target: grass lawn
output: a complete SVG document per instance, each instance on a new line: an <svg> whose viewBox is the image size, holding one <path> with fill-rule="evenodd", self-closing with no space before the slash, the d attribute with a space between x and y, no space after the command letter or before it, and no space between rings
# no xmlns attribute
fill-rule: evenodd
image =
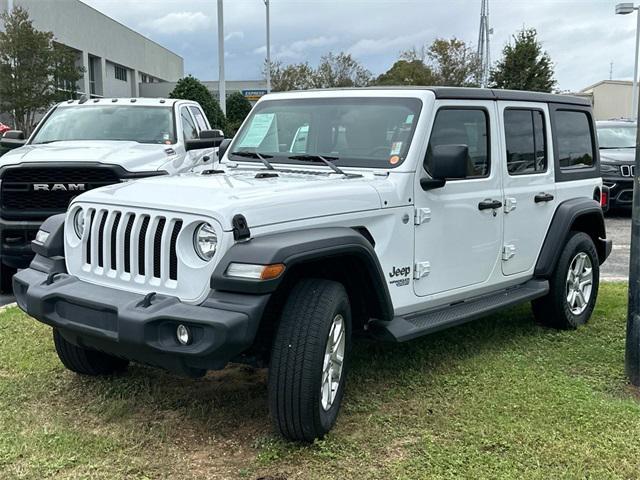
<svg viewBox="0 0 640 480"><path fill-rule="evenodd" d="M272 433L266 407L266 372L236 365L197 380L181 378L136 364L125 375L100 379L80 377L64 370L55 355L50 330L12 307L0 314L0 478L87 478L332 479L497 478L538 479L577 478L637 478L640 474L640 394L628 386L623 371L627 284L604 284L592 323L576 332L559 332L535 326L528 305L406 344L381 344L363 340L356 343L343 411L333 432L324 440L305 446L286 443Z"/></svg>

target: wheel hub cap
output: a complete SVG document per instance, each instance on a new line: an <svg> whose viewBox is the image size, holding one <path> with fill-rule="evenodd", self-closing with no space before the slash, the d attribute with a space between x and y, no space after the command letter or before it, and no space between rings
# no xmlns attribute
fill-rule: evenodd
<svg viewBox="0 0 640 480"><path fill-rule="evenodd" d="M340 383L343 367L345 347L345 322L343 316L338 313L333 320L326 343L322 373L321 392L321 401L322 407L326 412L330 409L335 399Z"/></svg>
<svg viewBox="0 0 640 480"><path fill-rule="evenodd" d="M574 257L570 264L566 283L567 289L567 303L571 312L575 315L580 315L586 310L591 296L593 283L593 272L592 263L589 257L586 253L581 252Z"/></svg>

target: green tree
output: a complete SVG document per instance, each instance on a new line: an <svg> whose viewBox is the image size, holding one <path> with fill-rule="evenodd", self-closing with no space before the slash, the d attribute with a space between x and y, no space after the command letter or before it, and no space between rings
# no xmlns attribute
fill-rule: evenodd
<svg viewBox="0 0 640 480"><path fill-rule="evenodd" d="M402 59L395 62L391 68L386 72L380 75L374 82L377 85L385 85L389 86L400 85L413 85L420 86L433 85L435 82L434 75L431 69L420 60L406 60Z"/></svg>
<svg viewBox="0 0 640 480"><path fill-rule="evenodd" d="M63 98L74 98L77 90L77 82L82 76L84 69L76 66L76 55L72 50L55 42L53 32L42 32L35 29L26 10L17 6L12 12L0 15L0 19L4 25L5 31L0 33L0 109L10 113L17 128L29 134L35 123L35 116Z"/></svg>
<svg viewBox="0 0 640 480"><path fill-rule="evenodd" d="M320 62L313 75L313 83L316 88L364 87L370 84L372 80L372 74L354 58L350 54L343 52L336 54L330 52L321 58Z"/></svg>
<svg viewBox="0 0 640 480"><path fill-rule="evenodd" d="M196 101L201 105L207 117L212 128L225 130L226 126L226 119L220 107L218 102L204 84L194 77L189 75L178 81L174 89L169 95L170 98Z"/></svg>
<svg viewBox="0 0 640 480"><path fill-rule="evenodd" d="M551 92L557 83L554 77L554 67L551 59L547 52L543 50L541 45L537 38L537 31L532 28L526 28L513 35L514 43L505 45L502 58L491 72L490 78L491 86L498 88L547 92Z"/></svg>
<svg viewBox="0 0 640 480"><path fill-rule="evenodd" d="M252 108L251 104L241 92L234 92L228 96L226 100L227 116L227 134L230 136L236 135L235 134L246 117L250 112Z"/></svg>
<svg viewBox="0 0 640 480"><path fill-rule="evenodd" d="M312 67L307 63L291 64L285 65L280 61L271 62L271 85L273 91L280 91L303 90L309 89L314 87L313 81L314 71ZM266 63L265 70L266 72Z"/></svg>

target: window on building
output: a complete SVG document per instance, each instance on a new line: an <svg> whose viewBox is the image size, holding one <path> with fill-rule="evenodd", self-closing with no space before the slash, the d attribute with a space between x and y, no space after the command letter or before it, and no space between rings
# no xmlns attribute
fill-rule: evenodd
<svg viewBox="0 0 640 480"><path fill-rule="evenodd" d="M122 81L127 81L127 77L128 71L127 73L127 68L119 65L114 65L115 74L115 78Z"/></svg>
<svg viewBox="0 0 640 480"><path fill-rule="evenodd" d="M469 150L469 162L467 170L467 178L486 177L489 173L489 157L488 120L486 111L479 109L472 109L444 108L437 112L427 152L426 165L428 172L430 169L433 147L443 145L466 145Z"/></svg>
<svg viewBox="0 0 640 480"><path fill-rule="evenodd" d="M544 113L538 110L518 109L507 109L504 113L505 137L507 161L507 167L510 175L518 175L540 173L546 171L547 165L546 145L544 131Z"/></svg>
<svg viewBox="0 0 640 480"><path fill-rule="evenodd" d="M96 93L96 64L98 60L97 58L93 57L89 57L89 70L90 90L90 94L95 95Z"/></svg>
<svg viewBox="0 0 640 480"><path fill-rule="evenodd" d="M186 107L182 107L181 110L182 127L184 140L198 139L198 131L194 122Z"/></svg>
<svg viewBox="0 0 640 480"><path fill-rule="evenodd" d="M589 168L594 166L594 146L590 118L586 112L582 111L562 110L555 111L555 140L557 144L560 169L570 169Z"/></svg>

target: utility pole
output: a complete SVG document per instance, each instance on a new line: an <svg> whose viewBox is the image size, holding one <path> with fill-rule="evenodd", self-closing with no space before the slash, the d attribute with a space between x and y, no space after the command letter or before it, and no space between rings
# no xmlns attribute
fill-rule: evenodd
<svg viewBox="0 0 640 480"><path fill-rule="evenodd" d="M638 117L638 60L640 52L640 7L636 7L634 3L626 2L616 5L615 13L619 15L627 15L636 12L636 19L637 23L635 32L636 38L635 49L635 53L634 76L632 86L632 119L636 120Z"/></svg>
<svg viewBox="0 0 640 480"><path fill-rule="evenodd" d="M218 87L219 93L219 103L222 111L226 116L226 90L225 79L224 56L224 33L223 10L223 0L218 0L218 51L219 73L219 83Z"/></svg>
<svg viewBox="0 0 640 480"><path fill-rule="evenodd" d="M626 373L631 383L635 386L640 386L640 250L640 205L640 187L638 177L640 170L640 122L637 127L633 200L629 276L628 311L626 339L625 364Z"/></svg>
<svg viewBox="0 0 640 480"><path fill-rule="evenodd" d="M270 0L263 0L266 8L266 75L267 89L267 93L271 93L271 62L270 27Z"/></svg>
<svg viewBox="0 0 640 480"><path fill-rule="evenodd" d="M482 0L477 55L480 66L480 84L482 88L486 88L489 78L489 73L491 64L490 53L490 35L494 32L489 26L489 0Z"/></svg>
<svg viewBox="0 0 640 480"><path fill-rule="evenodd" d="M609 80L612 80L613 78L613 69L614 61L610 62L610 69L609 76Z"/></svg>

